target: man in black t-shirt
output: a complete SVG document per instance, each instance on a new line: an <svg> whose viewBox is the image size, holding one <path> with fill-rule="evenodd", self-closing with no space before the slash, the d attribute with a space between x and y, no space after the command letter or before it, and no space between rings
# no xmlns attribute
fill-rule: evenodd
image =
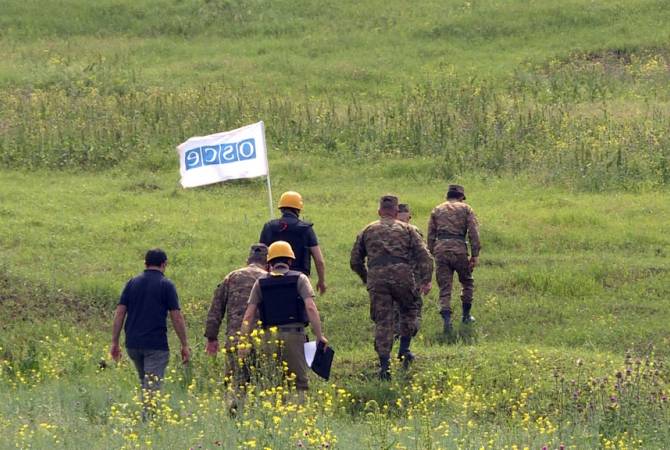
<svg viewBox="0 0 670 450"><path fill-rule="evenodd" d="M158 390L169 359L169 352L167 336L167 320L168 311L177 336L181 343L181 355L183 364L190 360L184 317L181 313L175 285L163 275L167 264L167 256L162 249L152 249L147 252L145 258L146 271L127 282L122 294L114 317L112 343L109 353L116 362L122 357L119 342L120 333L125 321L125 344L128 355L135 365L143 389Z"/></svg>
<svg viewBox="0 0 670 450"><path fill-rule="evenodd" d="M295 254L295 258L290 269L301 272L309 277L311 269L311 260L313 256L318 277L316 288L321 295L326 292L325 271L325 262L312 224L298 219L304 204L302 197L298 192L288 191L281 195L278 206L282 214L282 218L269 221L264 225L258 241L268 246L277 241L285 241L290 244Z"/></svg>

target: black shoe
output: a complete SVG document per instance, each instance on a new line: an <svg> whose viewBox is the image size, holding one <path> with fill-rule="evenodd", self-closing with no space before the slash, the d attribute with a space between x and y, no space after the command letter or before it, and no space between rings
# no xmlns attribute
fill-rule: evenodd
<svg viewBox="0 0 670 450"><path fill-rule="evenodd" d="M410 351L408 351L402 354L398 354L398 359L402 361L403 368L404 370L408 370L411 364L415 359L415 355Z"/></svg>
<svg viewBox="0 0 670 450"><path fill-rule="evenodd" d="M382 381L390 381L391 379L390 366L390 362L389 357L380 357L379 360L380 360L379 379Z"/></svg>
<svg viewBox="0 0 670 450"><path fill-rule="evenodd" d="M476 321L475 320L475 319L470 313L472 307L472 303L463 303L462 306L463 306L462 321L463 324L470 324Z"/></svg>
<svg viewBox="0 0 670 450"><path fill-rule="evenodd" d="M452 331L451 316L451 312L447 310L443 311L441 311L440 314L442 316L443 320L443 333L446 335L450 335Z"/></svg>
<svg viewBox="0 0 670 450"><path fill-rule="evenodd" d="M391 381L391 374L389 369L380 369L379 373L379 377L380 381Z"/></svg>

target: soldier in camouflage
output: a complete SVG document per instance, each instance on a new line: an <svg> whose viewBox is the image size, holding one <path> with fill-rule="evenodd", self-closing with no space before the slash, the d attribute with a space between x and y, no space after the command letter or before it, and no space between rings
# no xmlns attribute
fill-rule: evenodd
<svg viewBox="0 0 670 450"><path fill-rule="evenodd" d="M444 322L444 333L451 333L451 293L454 271L458 274L459 280L462 286L462 322L466 324L474 322L474 318L470 313L472 307L474 284L472 272L477 264L480 250L480 244L477 218L472 208L463 201L466 199L463 186L457 185L450 185L446 196L447 201L439 205L432 210L428 226L428 248L436 260L436 276L439 289L441 312ZM470 257L468 260L468 251L466 243L466 236L470 243Z"/></svg>
<svg viewBox="0 0 670 450"><path fill-rule="evenodd" d="M236 336L240 330L250 293L256 280L267 273L266 264L268 249L265 244L253 244L251 248L247 262L247 266L233 271L226 276L221 284L216 288L207 317L205 335L207 339L206 352L211 355L216 355L219 350L218 334L223 317L227 312L226 337L224 345L227 350L236 344ZM228 374L232 374L236 365L236 358L233 353L227 351L228 359Z"/></svg>
<svg viewBox="0 0 670 450"><path fill-rule="evenodd" d="M394 333L394 306L400 310L400 346L398 356L403 362L405 369L414 358L410 350L411 337L416 334L417 318L416 286L413 271L416 265L418 273L419 291L425 295L430 291L433 266L433 261L420 236L415 230L406 224L396 220L398 212L398 198L387 194L381 198L379 212L380 219L366 226L358 236L351 252L350 266L360 277L367 286L371 302L371 318L375 323L375 349L379 357L380 365L379 377L383 380L390 379L389 365Z"/></svg>
<svg viewBox="0 0 670 450"><path fill-rule="evenodd" d="M420 269L416 264L413 271L415 283L417 289L415 299L417 303L417 318L416 329L419 330L422 316L423 299L418 289L420 281ZM410 223L411 218L412 218L410 209L408 204L402 203L398 205L399 211L397 217L398 220L407 224L415 230L424 241L424 236L418 227ZM400 336L399 327L400 322L399 319L399 309L396 307L394 314L396 325L396 335Z"/></svg>

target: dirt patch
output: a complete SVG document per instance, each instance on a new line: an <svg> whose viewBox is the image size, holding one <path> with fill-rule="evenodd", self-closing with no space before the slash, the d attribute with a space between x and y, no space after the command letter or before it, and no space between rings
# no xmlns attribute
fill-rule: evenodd
<svg viewBox="0 0 670 450"><path fill-rule="evenodd" d="M666 73L670 76L670 49L664 48L614 48L594 51L573 53L567 57L547 63L539 72L548 75L561 72L567 69L573 71L581 69L600 68L603 72L613 74L617 73L633 75L645 75L657 68Z"/></svg>

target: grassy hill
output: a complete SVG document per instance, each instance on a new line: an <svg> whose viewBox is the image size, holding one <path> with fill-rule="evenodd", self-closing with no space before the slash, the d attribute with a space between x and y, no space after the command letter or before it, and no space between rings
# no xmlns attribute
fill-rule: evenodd
<svg viewBox="0 0 670 450"><path fill-rule="evenodd" d="M184 0L156 1L4 0L0 20L0 309L0 447L5 448L343 448L665 448L669 444L667 394L670 221L670 88L669 11L664 1L494 1L348 2ZM213 289L227 272L239 266L268 216L264 181L250 180L191 190L180 189L174 146L189 136L228 129L257 120L266 121L274 193L294 188L306 197L305 217L313 221L327 259L329 292L318 300L327 336L339 353L332 382L313 381L313 396L302 410L283 404L284 394L259 383L245 410L231 418L225 405L229 387L223 381L223 356L213 360L204 355L203 322ZM427 217L451 182L463 183L482 224L482 266L476 270L475 327L459 327L455 337L445 340L440 333L436 290L426 297L423 324L414 346L419 359L407 375L395 366L392 384L377 383L367 293L347 264L356 233L375 217L377 198L392 191L414 207L414 222L425 231ZM127 361L112 365L107 355L112 311L124 282L141 269L144 250L160 244L170 255L169 277L178 285L195 357L188 369L173 361L156 421L142 424L134 372Z"/></svg>

